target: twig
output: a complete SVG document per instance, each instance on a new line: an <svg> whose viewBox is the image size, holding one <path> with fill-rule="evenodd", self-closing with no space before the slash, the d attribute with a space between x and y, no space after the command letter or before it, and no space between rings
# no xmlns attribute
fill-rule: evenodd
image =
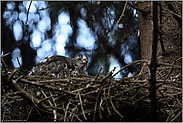
<svg viewBox="0 0 183 123"><path fill-rule="evenodd" d="M16 82L24 76L22 75L18 77L15 81Z"/></svg>
<svg viewBox="0 0 183 123"><path fill-rule="evenodd" d="M103 83L108 77L112 75L112 72L109 72L101 81L100 79L100 83Z"/></svg>
<svg viewBox="0 0 183 123"><path fill-rule="evenodd" d="M121 15L116 23L116 26L118 24L122 17L123 15L124 17L124 14L126 7L128 1L127 0L125 4L122 12Z"/></svg>
<svg viewBox="0 0 183 123"><path fill-rule="evenodd" d="M17 85L17 83L15 82L15 80L12 80L12 76L13 76L13 74L15 74L16 71L17 69L14 70L14 72L8 77L9 78L8 80L10 81L8 83L10 83L10 86L9 87L11 87L12 89L16 91L20 91L20 94L23 98L27 99L28 101L31 101L34 105L37 106L37 108L38 108L48 113L51 113L52 114L53 110L51 108L48 108L44 103L39 103L39 100L28 93L29 93L22 89ZM58 113L58 116L61 117L61 114ZM38 107L41 106L41 108ZM38 104L40 105L38 106ZM43 109L41 109L42 107ZM44 109L44 110L43 109Z"/></svg>
<svg viewBox="0 0 183 123"><path fill-rule="evenodd" d="M123 37L126 41L128 37L139 28L139 26L137 27L132 31L130 33L129 32L127 36Z"/></svg>
<svg viewBox="0 0 183 123"><path fill-rule="evenodd" d="M66 107L65 111L64 122L66 122L66 118L69 106L71 102L70 100Z"/></svg>
<svg viewBox="0 0 183 123"><path fill-rule="evenodd" d="M122 118L124 117L116 110L116 109L112 101L112 97L110 96L109 97L110 101L113 108L116 113ZM108 95L110 95L110 87L109 87L108 91Z"/></svg>
<svg viewBox="0 0 183 123"><path fill-rule="evenodd" d="M103 106L102 108L102 103L103 101L101 97L100 107L104 112Z"/></svg>
<svg viewBox="0 0 183 123"><path fill-rule="evenodd" d="M43 83L41 83L29 81L25 79L20 79L21 82L23 82L34 85L38 86L52 90L66 93L67 94L75 96L77 93L72 93L74 92L67 91L62 88L58 87L54 87L50 85L46 85ZM95 101L96 97L92 96L87 96L83 94L80 95L83 96L85 98L94 99ZM66 96L65 94L64 96Z"/></svg>
<svg viewBox="0 0 183 123"><path fill-rule="evenodd" d="M139 60L132 62L123 67L121 68L123 69L121 69L116 73L111 77L117 76L116 75L127 67L133 64L140 62L148 62L148 60Z"/></svg>
<svg viewBox="0 0 183 123"><path fill-rule="evenodd" d="M14 74L16 73L17 69L15 69L8 78L8 81L12 82L11 81L11 80Z"/></svg>
<svg viewBox="0 0 183 123"><path fill-rule="evenodd" d="M75 114L73 114L77 117L75 118L79 118L77 119L81 122L84 122Z"/></svg>
<svg viewBox="0 0 183 123"><path fill-rule="evenodd" d="M19 61L18 56L17 59L19 65L22 70L24 75L26 75L26 74L22 66Z"/></svg>
<svg viewBox="0 0 183 123"><path fill-rule="evenodd" d="M28 20L28 16L31 4L32 4L32 0L29 5L29 6L27 14L27 19L25 24L27 24Z"/></svg>
<svg viewBox="0 0 183 123"><path fill-rule="evenodd" d="M165 8L166 7L162 7L163 9L171 13L172 14L173 14L182 19L182 16L177 14L170 10Z"/></svg>
<svg viewBox="0 0 183 123"><path fill-rule="evenodd" d="M87 119L85 115L85 112L84 111L82 102L80 92L79 94L79 98L82 111L83 115L83 116L85 119L86 121Z"/></svg>
<svg viewBox="0 0 183 123"><path fill-rule="evenodd" d="M6 73L8 72L6 63L5 63L3 59L1 59L3 65L5 70L5 74Z"/></svg>
<svg viewBox="0 0 183 123"><path fill-rule="evenodd" d="M180 69L182 69L182 66L176 65L165 63L159 63L159 65L163 65L170 66Z"/></svg>
<svg viewBox="0 0 183 123"><path fill-rule="evenodd" d="M76 111L78 105L76 105L72 111L71 116L72 114L71 122L73 122L73 119L75 115L75 111Z"/></svg>
<svg viewBox="0 0 183 123"><path fill-rule="evenodd" d="M54 117L54 121L55 123L57 118L57 114L56 111L57 113L56 109L53 110ZM53 101L55 107L57 106L55 102L55 99L52 97L54 97L50 91L49 91Z"/></svg>
<svg viewBox="0 0 183 123"><path fill-rule="evenodd" d="M122 118L124 117L116 110L116 109L113 103L111 98L110 97L110 101L113 108L116 113Z"/></svg>
<svg viewBox="0 0 183 123"><path fill-rule="evenodd" d="M96 80L100 73L103 68L103 66L101 66L101 67L94 79L94 82Z"/></svg>
<svg viewBox="0 0 183 123"><path fill-rule="evenodd" d="M1 56L1 58L2 58L12 53L10 52L8 53L7 53Z"/></svg>
<svg viewBox="0 0 183 123"><path fill-rule="evenodd" d="M181 115L182 112L182 110L180 110L180 112L170 122L173 122L178 116ZM180 108L181 109L181 108Z"/></svg>
<svg viewBox="0 0 183 123"><path fill-rule="evenodd" d="M28 119L32 111L33 107L30 107L31 109L28 114L26 121L28 121Z"/></svg>
<svg viewBox="0 0 183 123"><path fill-rule="evenodd" d="M106 104L109 115L111 115L111 114L108 104L107 100L106 100ZM103 94L106 99L106 97L105 90L104 88L104 93Z"/></svg>
<svg viewBox="0 0 183 123"><path fill-rule="evenodd" d="M173 69L173 67L172 67L167 75L164 80L165 81L168 77L172 71ZM175 60L174 60L172 64L175 64Z"/></svg>

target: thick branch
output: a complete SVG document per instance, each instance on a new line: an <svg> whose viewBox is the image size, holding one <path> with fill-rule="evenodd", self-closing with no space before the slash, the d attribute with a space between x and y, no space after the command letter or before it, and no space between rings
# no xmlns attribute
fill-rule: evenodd
<svg viewBox="0 0 183 123"><path fill-rule="evenodd" d="M153 121L157 121L158 120L157 107L156 89L156 77L157 61L157 56L156 58L157 53L157 49L158 35L158 7L157 9L158 5L158 2L153 2L153 28L154 26L153 34L152 49L151 59L149 67L150 67L150 92L151 108L152 115Z"/></svg>

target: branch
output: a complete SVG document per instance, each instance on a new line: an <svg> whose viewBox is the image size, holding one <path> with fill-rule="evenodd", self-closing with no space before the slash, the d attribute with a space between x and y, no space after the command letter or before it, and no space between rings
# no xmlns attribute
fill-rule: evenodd
<svg viewBox="0 0 183 123"><path fill-rule="evenodd" d="M153 33L152 50L151 58L149 66L150 70L150 86L149 88L150 92L151 108L152 115L153 121L158 121L157 106L156 89L156 70L158 65L157 64L157 56L156 58L157 53L157 49L158 35L158 2L156 1L157 2L153 2L153 26L154 28Z"/></svg>
<svg viewBox="0 0 183 123"><path fill-rule="evenodd" d="M32 0L29 5L29 6L27 14L27 19L25 24L27 24L28 20L28 16L31 4L32 4Z"/></svg>
<svg viewBox="0 0 183 123"><path fill-rule="evenodd" d="M123 15L124 17L125 8L126 10L127 0L124 6L123 10L120 17L119 18L116 24L117 25L121 19L122 17Z"/></svg>

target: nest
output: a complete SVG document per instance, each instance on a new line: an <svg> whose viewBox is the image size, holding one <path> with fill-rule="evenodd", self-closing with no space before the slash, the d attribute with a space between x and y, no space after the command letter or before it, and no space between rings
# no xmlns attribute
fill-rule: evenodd
<svg viewBox="0 0 183 123"><path fill-rule="evenodd" d="M1 74L2 80L1 88L2 87L1 94L2 92L1 101L2 121L62 121L66 122L81 121L152 121L151 104L149 86L149 81L140 79L145 75L148 74L148 71L144 72L135 73L130 77L124 77L119 80L114 79L114 70L107 73L101 73L102 67L101 68L96 76L87 76L80 78L75 78L73 77L65 79L57 79L49 77L37 76L25 76L21 71L16 69L12 73L8 68L6 64L3 62ZM156 80L156 95L158 106L159 121L182 121L182 83L181 74L172 77L172 80L160 78ZM131 63L122 68L118 73L130 65L136 65L140 63L147 63L147 60L140 60ZM165 67L164 69L160 69L159 72L163 74L164 70L169 70L174 67Z"/></svg>

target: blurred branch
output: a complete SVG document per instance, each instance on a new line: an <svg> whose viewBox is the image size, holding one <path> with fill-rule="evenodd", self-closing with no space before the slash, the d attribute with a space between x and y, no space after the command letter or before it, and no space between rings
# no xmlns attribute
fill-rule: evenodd
<svg viewBox="0 0 183 123"><path fill-rule="evenodd" d="M121 69L116 73L111 77L117 76L116 75L127 67L133 64L140 62L148 62L148 60L139 60L132 62L123 67L121 68L123 69Z"/></svg>
<svg viewBox="0 0 183 123"><path fill-rule="evenodd" d="M127 38L139 28L139 26L137 27L132 31L130 33L129 32L127 36L123 37L126 41L127 39Z"/></svg>
<svg viewBox="0 0 183 123"><path fill-rule="evenodd" d="M27 19L25 24L27 24L28 20L28 16L29 12L32 2L32 0L29 5L28 11L27 14Z"/></svg>
<svg viewBox="0 0 183 123"><path fill-rule="evenodd" d="M162 7L163 9L167 11L176 16L182 19L182 16L177 14L177 13L174 12L170 10L165 8L166 7Z"/></svg>

